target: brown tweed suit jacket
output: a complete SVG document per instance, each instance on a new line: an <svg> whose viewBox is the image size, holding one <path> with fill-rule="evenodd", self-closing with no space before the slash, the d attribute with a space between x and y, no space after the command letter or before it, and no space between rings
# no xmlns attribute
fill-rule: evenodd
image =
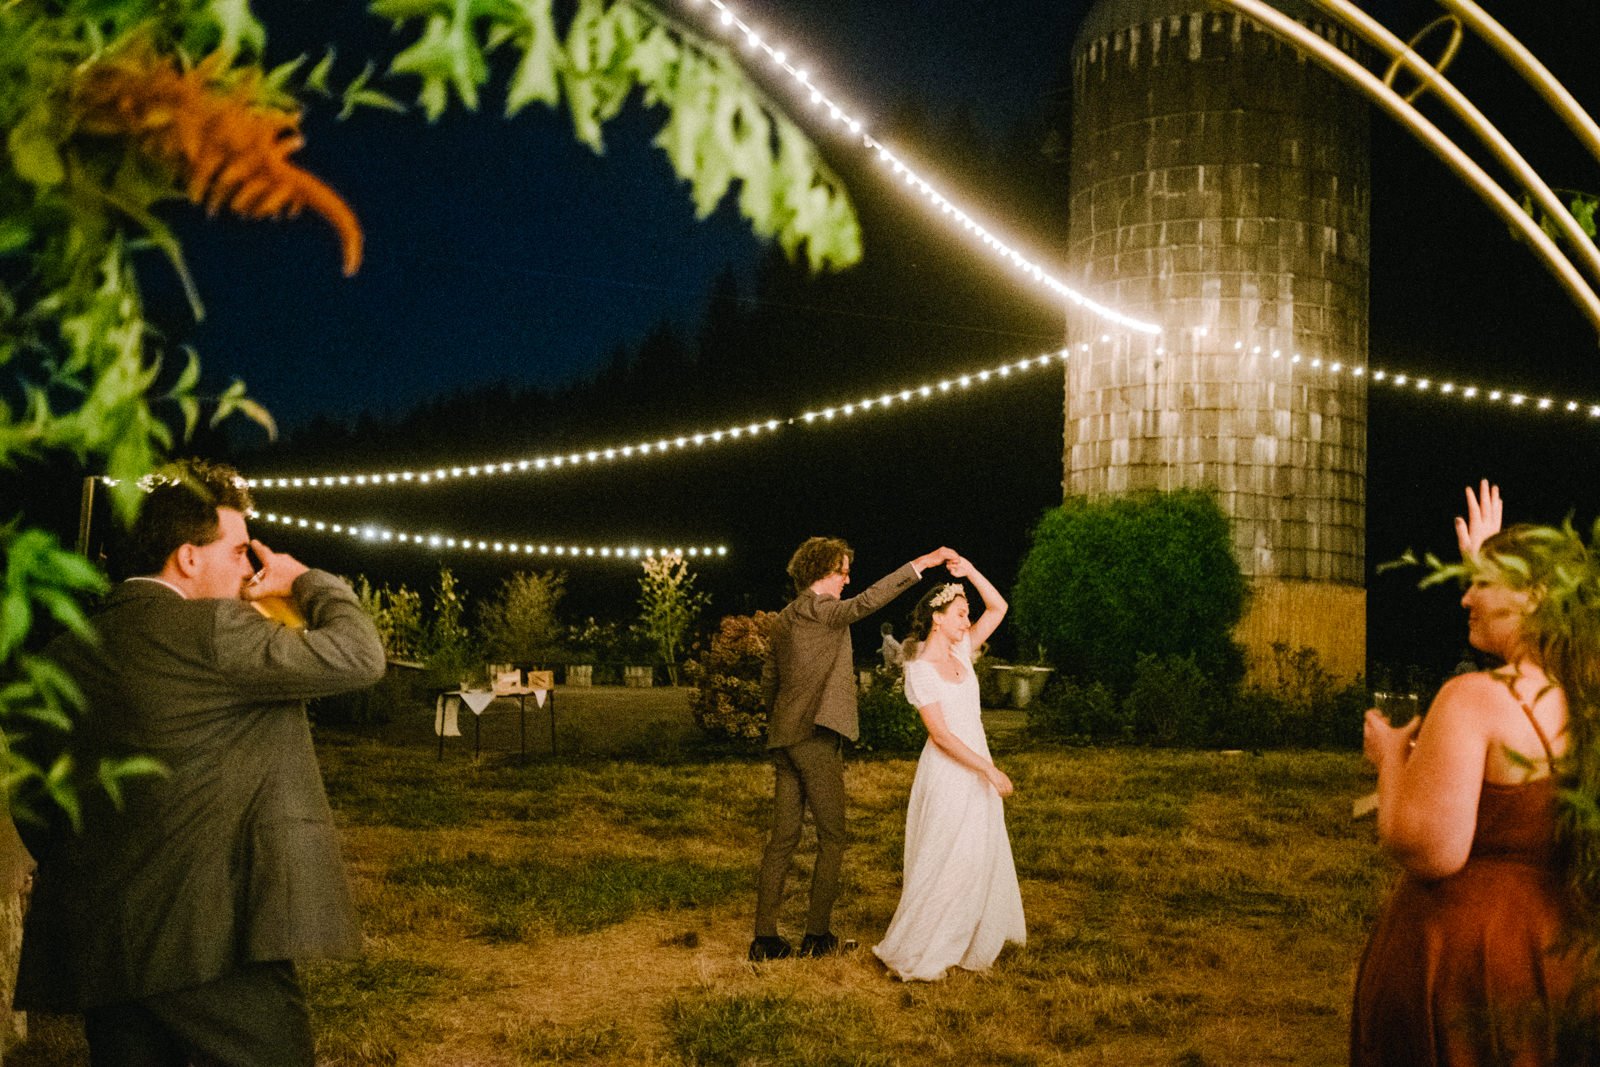
<svg viewBox="0 0 1600 1067"><path fill-rule="evenodd" d="M811 737L815 726L826 727L854 741L859 735L855 674L849 625L883 607L918 581L917 570L908 563L852 598L842 600L804 590L781 611L770 635L770 647L763 666L763 700L769 712L768 749L783 748Z"/></svg>
<svg viewBox="0 0 1600 1067"><path fill-rule="evenodd" d="M240 600L184 598L156 581L129 581L116 589L92 622L102 643L93 648L69 636L51 645L48 653L84 689L90 708L70 736L85 767L103 755L152 754L168 773L127 782L121 812L101 803L86 806L84 832L46 836L37 852L40 867L23 947L17 1006L66 1011L154 995L211 982L245 962L355 955L361 947L333 822L312 744L304 699L371 685L385 673L383 643L348 585L329 573L311 569L294 583L294 595L309 624L300 632L270 621Z"/></svg>

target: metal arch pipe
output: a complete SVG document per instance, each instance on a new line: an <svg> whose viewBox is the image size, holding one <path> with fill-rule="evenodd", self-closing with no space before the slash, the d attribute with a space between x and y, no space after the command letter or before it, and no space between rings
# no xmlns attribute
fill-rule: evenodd
<svg viewBox="0 0 1600 1067"><path fill-rule="evenodd" d="M1600 126L1554 75L1523 44L1472 0L1438 0L1441 6L1461 19L1500 53L1504 59L1536 89L1562 118L1595 159L1600 161Z"/></svg>
<svg viewBox="0 0 1600 1067"><path fill-rule="evenodd" d="M1600 335L1600 298L1554 242L1497 183L1445 134L1370 71L1329 42L1261 0L1214 0L1217 4L1237 10L1355 86L1409 129L1482 197L1539 254Z"/></svg>
<svg viewBox="0 0 1600 1067"><path fill-rule="evenodd" d="M1436 67L1420 57L1413 48L1349 0L1312 0L1320 7L1342 20L1378 48L1409 69L1463 121L1528 190L1554 224L1559 227L1592 279L1600 279L1600 251L1551 188L1494 124Z"/></svg>

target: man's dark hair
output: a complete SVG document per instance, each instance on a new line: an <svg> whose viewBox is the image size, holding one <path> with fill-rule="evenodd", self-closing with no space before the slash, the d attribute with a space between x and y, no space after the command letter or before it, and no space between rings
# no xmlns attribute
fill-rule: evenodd
<svg viewBox="0 0 1600 1067"><path fill-rule="evenodd" d="M124 540L120 570L126 575L150 575L162 570L171 554L184 544L207 545L220 537L217 509L227 507L247 514L255 507L247 483L232 466L199 460L178 461L157 473L141 505L140 511Z"/></svg>
<svg viewBox="0 0 1600 1067"><path fill-rule="evenodd" d="M802 592L816 582L840 569L853 558L853 550L846 542L839 538L812 537L803 542L792 556L787 568L797 593Z"/></svg>

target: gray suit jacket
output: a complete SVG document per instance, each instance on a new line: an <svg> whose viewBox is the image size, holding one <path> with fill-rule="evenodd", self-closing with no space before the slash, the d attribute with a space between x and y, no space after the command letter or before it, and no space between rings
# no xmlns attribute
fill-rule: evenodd
<svg viewBox="0 0 1600 1067"><path fill-rule="evenodd" d="M105 754L149 753L167 766L169 775L129 782L121 813L104 802L86 806L84 834L52 834L37 851L41 864L25 934L17 1006L67 1011L167 992L213 981L245 962L355 955L361 946L330 811L312 744L303 700L370 685L382 677L386 660L380 639L348 585L316 569L298 578L293 592L308 621L302 632L268 620L240 600L188 600L157 582L134 580L119 585L93 620L102 645L93 649L70 637L54 642L46 652L80 683L89 706L71 739L81 761Z"/></svg>
<svg viewBox="0 0 1600 1067"><path fill-rule="evenodd" d="M767 748L775 750L811 738L814 726L826 727L854 741L859 736L855 672L849 626L879 609L916 583L919 575L909 563L852 598L841 600L804 590L781 611L769 635L770 648L764 662L762 682L764 703L769 713Z"/></svg>

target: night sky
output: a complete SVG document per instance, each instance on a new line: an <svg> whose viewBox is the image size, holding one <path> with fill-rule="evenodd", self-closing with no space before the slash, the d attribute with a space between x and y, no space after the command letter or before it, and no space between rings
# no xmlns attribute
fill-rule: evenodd
<svg viewBox="0 0 1600 1067"><path fill-rule="evenodd" d="M359 213L368 237L366 265L355 279L340 279L334 237L314 218L285 224L179 221L209 314L198 326L171 315L174 335L195 345L216 388L239 376L291 431L315 415L398 414L451 389L499 381L553 387L593 372L616 344L634 344L664 316L691 334L704 311L711 276L728 265L747 286L763 250L728 205L703 224L649 140L660 119L635 108L607 129L608 153L599 158L573 139L565 114L536 106L507 122L493 88L476 116L455 111L432 127L420 116L367 112L341 124L314 110L300 162L335 186ZM1382 116L1374 116L1371 364L1600 402L1596 336L1543 268L1454 176ZM808 61L818 80L872 124L908 98L939 114L964 110L998 138L1039 108L1043 97L1060 86L1075 27L1088 3L806 0L747 0L738 11ZM1445 550L1462 483L1486 475L1503 481L1513 519L1594 518L1598 427L1575 420L1374 393L1369 430L1369 566L1411 547ZM1600 190L1600 172L1527 89L1508 77L1486 47L1470 40L1451 73L1557 186ZM350 78L366 56L385 57L395 44L355 1L275 0L255 4L268 23L274 60L337 44L339 80ZM1600 110L1600 79L1592 54L1600 35L1600 4L1486 3L1594 110ZM1374 658L1415 658L1408 642L1432 627L1431 657L1453 661L1460 620L1446 593L1413 594L1414 576L1374 576L1369 643ZM881 551L860 572L892 566L946 532L920 514L885 514L871 485L853 485L819 521ZM1063 245L1064 233L1039 233L980 188L965 190L976 210L1045 252ZM1422 27L1439 9L1417 0L1367 5L1403 34ZM804 520L759 542L760 565L780 579L783 560L773 545L809 531ZM1002 286L1012 281L998 265L973 251L969 270ZM1021 531L1000 538L998 578L1010 578ZM174 292L151 263L152 306L171 310ZM955 470L948 493L978 493L984 476ZM982 526L980 498L953 532L967 536ZM1060 477L1042 467L1039 499L1047 505ZM707 24L702 9L678 0L668 5L686 19ZM932 163L937 180L940 145L905 146ZM707 531L738 547L740 528ZM331 467L361 467L360 457L330 457ZM958 328L978 328L953 307L947 316ZM917 466L914 454L878 464ZM312 557L321 541L290 546ZM867 232L868 255L886 253Z"/></svg>

